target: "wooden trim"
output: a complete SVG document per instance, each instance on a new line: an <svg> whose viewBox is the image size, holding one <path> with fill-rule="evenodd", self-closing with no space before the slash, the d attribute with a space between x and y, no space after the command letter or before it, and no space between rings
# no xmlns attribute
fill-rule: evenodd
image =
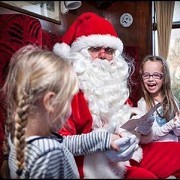
<svg viewBox="0 0 180 180"><path fill-rule="evenodd" d="M180 21L176 21L178 22L173 22L172 27L172 29L175 29L180 28ZM153 23L153 27L152 25L153 31L155 31L157 30L157 23Z"/></svg>

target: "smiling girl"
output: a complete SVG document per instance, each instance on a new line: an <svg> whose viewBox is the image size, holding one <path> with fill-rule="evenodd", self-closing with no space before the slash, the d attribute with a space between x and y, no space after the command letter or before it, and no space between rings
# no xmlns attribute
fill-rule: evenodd
<svg viewBox="0 0 180 180"><path fill-rule="evenodd" d="M146 134L142 134L142 137L147 144L142 145L143 151L143 157L142 161L137 165L142 167L152 172L159 178L167 178L173 175L177 178L180 178L180 143L178 139L180 136L180 113L177 100L176 99L172 92L171 87L170 75L167 63L165 59L159 56L148 55L142 61L140 66L140 70L142 93L142 98L138 102L138 107L142 114L148 111L156 104L160 102L162 105L157 109L153 115L154 121L150 133Z"/></svg>
<svg viewBox="0 0 180 180"><path fill-rule="evenodd" d="M153 126L154 131L154 135L153 140L158 141L178 141L178 136L180 136L180 124L179 120L177 120L179 116L179 109L177 101L171 90L171 82L169 70L167 63L165 59L159 56L153 56L149 55L144 58L140 67L140 72L142 80L141 83L142 87L143 97L139 100L138 105L142 109L144 109L144 111L148 111L156 104L160 102L162 103L162 106L158 108L156 112L154 114L154 118L155 120Z"/></svg>

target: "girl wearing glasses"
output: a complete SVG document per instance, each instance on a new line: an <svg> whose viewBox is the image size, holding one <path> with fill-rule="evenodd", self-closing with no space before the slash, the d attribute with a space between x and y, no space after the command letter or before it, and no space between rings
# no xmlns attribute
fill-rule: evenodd
<svg viewBox="0 0 180 180"><path fill-rule="evenodd" d="M159 56L148 55L142 60L140 67L141 82L142 92L142 98L138 102L139 113L142 115L151 109L157 103L161 102L162 104L156 111L153 115L154 121L149 133L146 132L146 127L140 129L145 145L142 145L143 149L143 158L139 165L141 167L143 167L149 170L161 178L166 178L171 175L175 176L176 178L180 178L180 143L178 139L180 136L180 113L177 101L171 90L171 83L169 71L167 63L165 59Z"/></svg>
<svg viewBox="0 0 180 180"><path fill-rule="evenodd" d="M156 104L160 102L162 103L162 106L158 108L154 114L154 122L153 126L154 132L153 140L156 141L178 141L178 136L180 136L180 120L179 109L177 101L174 96L171 89L171 84L170 75L168 67L166 60L159 56L151 56L149 55L144 58L140 67L140 72L142 80L141 82L142 88L142 92L143 96L138 103L138 106L142 108L143 111L148 111Z"/></svg>

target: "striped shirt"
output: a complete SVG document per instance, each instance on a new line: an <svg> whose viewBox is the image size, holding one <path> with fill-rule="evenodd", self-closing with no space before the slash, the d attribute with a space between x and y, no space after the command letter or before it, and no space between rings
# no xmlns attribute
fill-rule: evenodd
<svg viewBox="0 0 180 180"><path fill-rule="evenodd" d="M100 151L104 151L110 148L110 135L106 132L91 132L91 133L80 135L66 136L59 138L54 136L48 137L43 137L33 136L27 139L27 150L25 156L25 166L22 173L20 177L22 179L75 179L79 178L79 175L77 167L74 156L85 155L95 152ZM16 169L17 171L16 163L16 159L15 155L16 153L15 148L10 139L9 138L10 149L9 164L11 176L12 180L17 178Z"/></svg>

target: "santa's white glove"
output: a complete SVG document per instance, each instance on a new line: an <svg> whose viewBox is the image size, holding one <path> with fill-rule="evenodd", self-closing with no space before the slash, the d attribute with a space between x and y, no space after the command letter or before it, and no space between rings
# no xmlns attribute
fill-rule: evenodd
<svg viewBox="0 0 180 180"><path fill-rule="evenodd" d="M128 137L123 137L114 141L114 143L115 143L119 146L120 150L119 151L111 150L105 151L105 153L110 161L114 162L125 161L129 160L132 156L135 150L137 149L138 145L136 140L136 136L134 135L132 135Z"/></svg>
<svg viewBox="0 0 180 180"><path fill-rule="evenodd" d="M154 118L153 115L150 115L145 121L139 122L137 126L137 130L140 134L145 135L149 134L149 133L151 130L151 128L154 122Z"/></svg>

